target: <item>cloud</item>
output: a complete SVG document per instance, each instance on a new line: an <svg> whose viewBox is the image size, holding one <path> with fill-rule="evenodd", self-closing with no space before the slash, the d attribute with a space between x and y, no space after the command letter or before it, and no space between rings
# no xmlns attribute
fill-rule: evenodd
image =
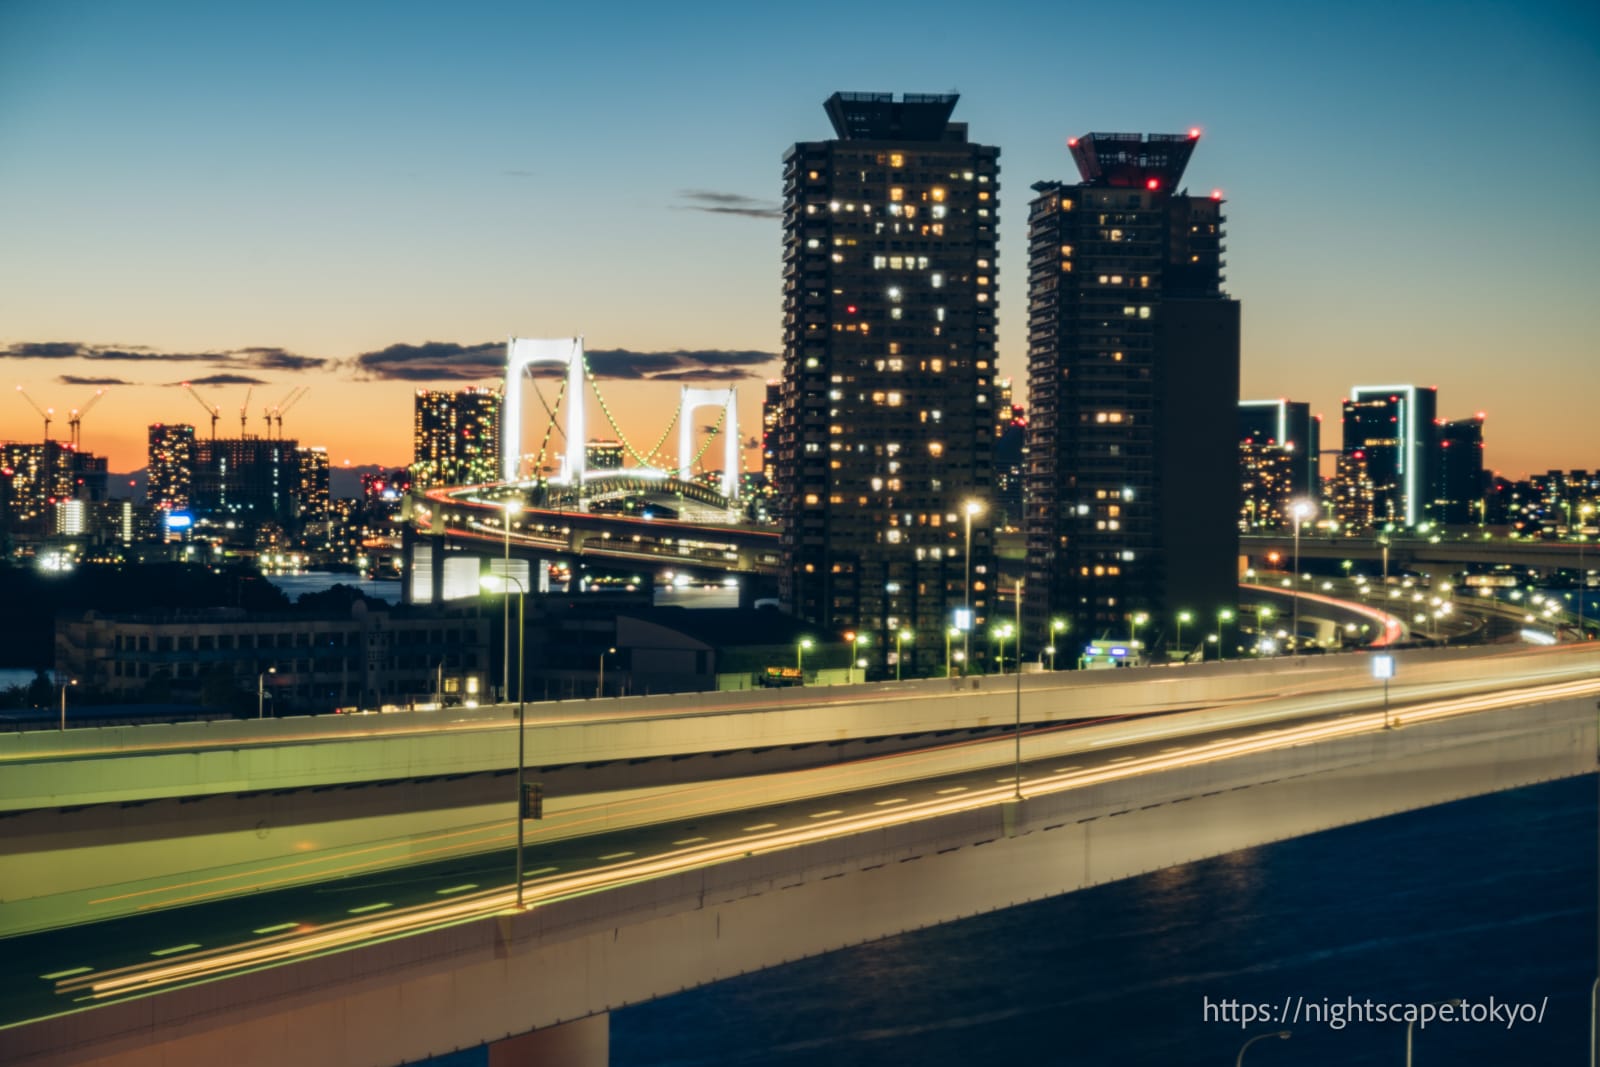
<svg viewBox="0 0 1600 1067"><path fill-rule="evenodd" d="M57 377L57 383L69 385L102 386L129 386L137 384L120 378L85 376L65 374Z"/></svg>
<svg viewBox="0 0 1600 1067"><path fill-rule="evenodd" d="M752 369L778 360L779 354L752 350L674 350L650 352L616 349L612 350L594 350L587 353L591 371L600 378L682 381L714 381L761 377Z"/></svg>
<svg viewBox="0 0 1600 1067"><path fill-rule="evenodd" d="M229 363L243 363L260 370L298 371L323 368L332 365L334 361L318 357L301 356L276 347L254 347L235 350L227 354Z"/></svg>
<svg viewBox="0 0 1600 1067"><path fill-rule="evenodd" d="M0 350L0 355L11 358L48 360L79 359L90 361L173 363L193 363L222 368L242 367L267 371L296 371L329 367L334 361L317 357L302 356L278 347L257 347L199 352L158 351L144 346L107 346L70 342L16 342Z"/></svg>
<svg viewBox="0 0 1600 1067"><path fill-rule="evenodd" d="M679 200L686 202L672 206L674 210L688 210L761 219L780 219L782 214L781 206L775 203L738 194L706 190L691 189L678 191Z"/></svg>
<svg viewBox="0 0 1600 1067"><path fill-rule="evenodd" d="M421 344L396 343L378 351L362 353L349 362L358 378L415 381L449 380L472 381L504 377L505 347L504 342L491 342L469 345L447 342L428 341Z"/></svg>
<svg viewBox="0 0 1600 1067"><path fill-rule="evenodd" d="M197 385L264 385L268 383L263 379L236 373L218 373L210 375L188 379L186 383L168 383L180 386L184 384Z"/></svg>
<svg viewBox="0 0 1600 1067"><path fill-rule="evenodd" d="M764 376L756 370L780 358L776 353L750 350L676 350L647 352L623 349L597 349L586 352L589 368L596 378L690 382L723 381ZM469 345L449 342L428 341L418 345L400 343L359 355L350 362L358 378L411 381L479 381L504 377L505 347L503 341ZM528 367L529 376L553 380L566 374L561 364L541 364Z"/></svg>

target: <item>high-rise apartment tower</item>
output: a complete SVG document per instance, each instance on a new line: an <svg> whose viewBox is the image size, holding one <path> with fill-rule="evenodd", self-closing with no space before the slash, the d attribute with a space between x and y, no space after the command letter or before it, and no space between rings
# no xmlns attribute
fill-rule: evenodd
<svg viewBox="0 0 1600 1067"><path fill-rule="evenodd" d="M992 500L999 148L969 142L965 124L950 121L958 95L835 93L825 104L836 138L795 144L784 159L784 359L774 468L784 556L783 596L794 612L819 627L819 639L854 631L866 641L861 653L886 668L899 631L911 631L903 674L943 670L945 631L966 607L981 628L993 599ZM980 631L970 641L975 659L987 639Z"/></svg>
<svg viewBox="0 0 1600 1067"><path fill-rule="evenodd" d="M1091 133L1068 141L1081 182L1037 182L1029 216L1029 452L1025 647L1036 646L1065 625L1076 647L1096 637L1166 643L1180 611L1210 620L1237 601L1239 305L1222 291L1222 201L1220 193L1192 197L1180 185L1200 132L1184 134Z"/></svg>

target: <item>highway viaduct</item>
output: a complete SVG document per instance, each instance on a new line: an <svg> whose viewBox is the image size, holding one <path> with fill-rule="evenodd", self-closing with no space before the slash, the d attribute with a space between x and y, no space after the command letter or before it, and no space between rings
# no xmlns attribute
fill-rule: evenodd
<svg viewBox="0 0 1600 1067"><path fill-rule="evenodd" d="M1531 690L1512 705L1463 714L1463 699L1432 683L1396 695L1402 729L1386 731L1372 710L1329 721L1261 716L1246 732L1191 739L1182 757L1152 747L1185 735L1181 715L1133 720L1146 742L1138 748L1126 720L1092 725L1106 745L1089 761L1087 735L1029 734L1019 801L1007 785L953 787L876 817L832 811L828 833L790 831L796 813L750 827L732 843L666 850L662 857L612 863L592 881L569 878L533 887L535 907L515 913L504 891L469 914L414 919L412 937L358 931L345 951L176 987L3 1031L6 1059L21 1063L172 1063L226 1057L233 1062L390 1063L502 1039L496 1055L535 1063L563 1045L580 1045L584 1062L604 1062L605 1011L760 967L1183 862L1394 812L1595 770L1595 650L1568 646L1539 658L1541 677L1569 679L1564 688ZM1460 677L1469 661L1500 664L1466 689L1491 690L1509 658L1440 652L1413 652L1401 676ZM1306 687L1325 705L1332 673L1305 687L1293 668L1322 673L1326 663L1277 664L1285 693ZM981 744L994 750L1002 761L1008 738ZM1369 702L1347 691L1346 711ZM890 772L891 793L911 791ZM980 701L1018 693L979 691ZM769 818L752 810L734 813L738 819Z"/></svg>

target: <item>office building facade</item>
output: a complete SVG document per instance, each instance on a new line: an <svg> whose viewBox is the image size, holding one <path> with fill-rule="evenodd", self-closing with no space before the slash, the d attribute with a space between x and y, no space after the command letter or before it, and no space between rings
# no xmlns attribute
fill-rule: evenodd
<svg viewBox="0 0 1600 1067"><path fill-rule="evenodd" d="M1221 193L1196 198L1178 190L1199 131L1185 135L1091 134L1068 141L1082 179L1077 183L1037 182L1029 216L1029 406L1025 647L1038 645L1064 623L1077 647L1097 638L1163 640L1180 610L1208 619L1237 602L1239 451L1234 417L1239 399L1239 305L1222 290L1223 215Z"/></svg>
<svg viewBox="0 0 1600 1067"><path fill-rule="evenodd" d="M1438 423L1438 493L1434 499L1432 513L1437 520L1449 524L1485 523L1485 495L1489 484L1483 460L1485 415L1480 413L1471 418Z"/></svg>
<svg viewBox="0 0 1600 1067"><path fill-rule="evenodd" d="M189 506L193 477L197 456L195 427L188 424L157 424L148 426L146 501L153 507L168 511L183 510Z"/></svg>
<svg viewBox="0 0 1600 1067"><path fill-rule="evenodd" d="M1364 454L1373 489L1374 523L1411 527L1427 519L1437 490L1436 388L1408 385L1356 386L1343 406L1342 450L1346 455L1359 450Z"/></svg>
<svg viewBox="0 0 1600 1067"><path fill-rule="evenodd" d="M500 469L502 398L497 389L471 387L458 391L417 390L414 405L413 453L412 476L419 489L448 485L482 484L498 481Z"/></svg>
<svg viewBox="0 0 1600 1067"><path fill-rule="evenodd" d="M1296 499L1319 501L1322 496L1319 464L1321 445L1321 417L1312 414L1308 403L1277 399L1273 400L1241 401L1239 405L1239 440L1252 442L1259 447L1275 447L1291 456L1290 494Z"/></svg>
<svg viewBox="0 0 1600 1067"><path fill-rule="evenodd" d="M965 124L950 121L958 96L836 93L824 105L837 137L793 145L784 158L784 367L776 421L773 469L784 556L782 596L793 612L819 628L819 640L849 630L865 638L863 653L878 669L888 668L898 631L916 634L904 650L904 674L943 670L945 631L958 615L982 627L995 591L992 547L995 335L999 149L969 141ZM970 641L975 657L984 639Z"/></svg>

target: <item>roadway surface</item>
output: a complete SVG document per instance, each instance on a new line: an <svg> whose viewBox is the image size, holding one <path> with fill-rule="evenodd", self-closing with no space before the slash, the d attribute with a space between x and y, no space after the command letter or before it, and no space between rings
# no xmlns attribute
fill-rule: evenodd
<svg viewBox="0 0 1600 1067"><path fill-rule="evenodd" d="M1058 792L1175 767L1384 729L1384 712L1372 710L1373 693L1344 691L1239 703L1198 712L1112 719L1024 731L1025 737L962 742L831 767L659 790L651 800L655 817L648 826L542 841L540 822L529 822L525 895L531 904L585 894L747 855L1009 801L1016 796ZM513 822L480 828L503 846L495 851L117 919L0 941L8 963L1 981L0 1027L148 992L503 912L513 905ZM1572 655L1543 655L1522 671L1511 693L1455 696L1451 682L1413 687L1392 714L1408 728L1442 717L1600 692L1593 650L1571 649ZM1020 781L1011 770L1019 742L1023 756Z"/></svg>

